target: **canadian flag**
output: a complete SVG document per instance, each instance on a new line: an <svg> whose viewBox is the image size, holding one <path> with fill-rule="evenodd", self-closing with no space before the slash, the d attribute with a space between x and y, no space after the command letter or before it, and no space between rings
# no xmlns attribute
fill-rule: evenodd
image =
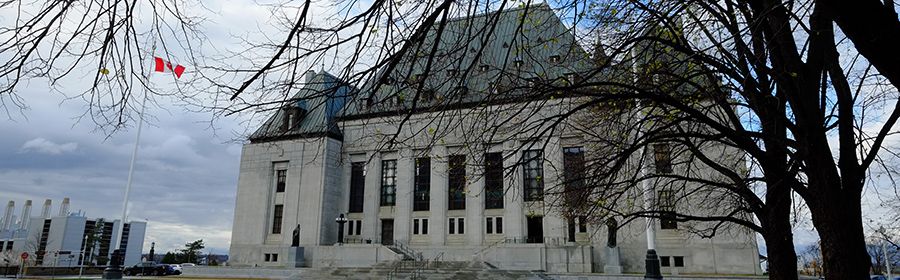
<svg viewBox="0 0 900 280"><path fill-rule="evenodd" d="M155 72L172 72L175 74L176 78L180 78L186 67L177 64L173 67L172 63L167 61L160 57L155 57Z"/></svg>

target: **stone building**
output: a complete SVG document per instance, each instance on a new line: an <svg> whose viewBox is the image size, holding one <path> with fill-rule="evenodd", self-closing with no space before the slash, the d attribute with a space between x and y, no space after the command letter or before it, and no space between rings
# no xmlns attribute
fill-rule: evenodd
<svg viewBox="0 0 900 280"><path fill-rule="evenodd" d="M613 70L588 76L595 60L579 46L574 35L547 5L536 5L448 21L435 49L435 31L429 32L419 50L438 50L434 55L418 52L402 58L396 69L413 75L378 73L373 81L356 88L327 73L307 73L306 88L294 96L295 102L274 113L250 138L242 152L230 256L230 265L284 267L309 266L367 266L408 257L448 261L483 261L500 268L573 272L642 272L647 245L643 220L622 225L618 232L619 260L608 260L606 224L566 210L561 190L576 184L573 177L592 156L607 148L595 142L578 122L589 115L564 119L558 117L581 103L579 95L565 92L565 85L589 76L593 79L620 79ZM761 274L755 234L743 229L726 229L711 238L700 239L681 229L674 219L654 222L664 273ZM538 100L527 93L547 84L559 85L555 93ZM343 214L348 221L343 224L344 244L338 244L338 216ZM678 210L690 211L691 205L677 205Z"/></svg>
<svg viewBox="0 0 900 280"><path fill-rule="evenodd" d="M102 219L90 219L79 213L69 213L69 198L65 198L60 206L57 214L51 213L51 199L46 199L39 216L31 216L32 200L27 200L18 219L14 214L14 202L10 200L0 227L0 262L4 259L17 264L21 253L29 253L28 264L34 266L72 267L81 264L84 257L84 264L105 265L112 253L113 235L121 225L120 220L106 221ZM122 240L122 246L125 250L125 265L132 265L140 262L147 222L133 221L125 224ZM85 240L96 233L96 244L85 246ZM87 253L80 252L87 247Z"/></svg>

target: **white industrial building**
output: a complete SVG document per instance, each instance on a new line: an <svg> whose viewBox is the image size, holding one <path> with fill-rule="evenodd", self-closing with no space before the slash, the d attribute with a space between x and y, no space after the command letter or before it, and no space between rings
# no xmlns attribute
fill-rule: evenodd
<svg viewBox="0 0 900 280"><path fill-rule="evenodd" d="M32 200L27 200L19 215L15 215L15 201L9 201L0 225L0 262L7 260L11 263L19 263L21 254L25 252L29 254L28 264L36 266L58 266L62 267L77 266L82 262L82 249L86 248L84 264L105 265L112 252L110 248L114 234L121 225L120 220L106 221L99 219L90 219L79 213L69 212L69 199L65 197L56 214L51 213L52 200L46 199L39 216L31 216ZM133 221L126 224L122 236L122 245L125 249L125 264L130 265L140 262L146 228L146 222ZM84 243L91 235L95 235L96 243L92 246Z"/></svg>
<svg viewBox="0 0 900 280"><path fill-rule="evenodd" d="M543 270L553 272L643 272L647 245L644 222L628 223L618 231L618 260L608 260L606 225L586 222L582 216L564 216L551 201L551 193L566 186L564 177L603 147L592 143L584 131L565 128L536 138L523 129L536 120L557 114L578 101L562 95L532 109L532 104L517 103L515 95L496 99L497 87L526 87L532 79L502 83L492 75L520 67L543 68L535 79L572 79L592 61L549 7L537 4L529 9L513 9L499 13L451 20L446 26L444 44L475 43L461 38L491 18L499 25L477 59L468 54L442 53L428 74L414 83L425 83L426 90L399 97L403 81L385 78L377 89L370 83L357 89L326 73L307 73L306 89L293 96L301 100L273 114L250 138L242 152L229 264L236 266L288 267L368 266L413 255L445 261L479 260L504 269ZM672 221L656 221L658 251L665 273L738 274L761 274L755 235L748 230L723 229L714 238L698 239ZM397 69L420 71L426 59L405 59ZM348 220L343 229L346 243L338 245L337 217L342 213ZM515 48L534 48L527 58L508 54ZM519 29L519 18L526 12L532 25ZM408 119L400 111L414 106L420 110ZM443 107L441 100L460 99L457 107ZM469 72L467 81L453 80L463 71ZM425 97L412 106L413 94L421 94ZM292 247L294 232L299 234L299 247ZM386 138L396 134L399 140L388 145ZM491 128L480 131L472 127Z"/></svg>

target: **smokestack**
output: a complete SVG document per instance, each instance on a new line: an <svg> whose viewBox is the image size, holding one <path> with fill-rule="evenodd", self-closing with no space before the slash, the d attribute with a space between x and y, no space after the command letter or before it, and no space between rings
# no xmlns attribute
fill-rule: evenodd
<svg viewBox="0 0 900 280"><path fill-rule="evenodd" d="M50 199L46 199L43 206L41 217L45 219L50 218L50 213L51 205L52 203Z"/></svg>
<svg viewBox="0 0 900 280"><path fill-rule="evenodd" d="M65 197L60 207L59 214L59 216L68 216L68 211L70 199L67 197Z"/></svg>
<svg viewBox="0 0 900 280"><path fill-rule="evenodd" d="M32 200L26 200L24 208L22 213L20 225L19 229L26 230L31 217Z"/></svg>
<svg viewBox="0 0 900 280"><path fill-rule="evenodd" d="M15 204L13 200L9 201L7 207L4 217L2 227L0 230L7 230L9 229L13 219L13 213Z"/></svg>

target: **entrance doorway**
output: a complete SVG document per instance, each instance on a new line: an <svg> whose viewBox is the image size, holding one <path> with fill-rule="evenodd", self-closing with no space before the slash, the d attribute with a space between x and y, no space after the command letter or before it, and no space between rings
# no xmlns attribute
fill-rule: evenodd
<svg viewBox="0 0 900 280"><path fill-rule="evenodd" d="M393 245L393 234L394 220L392 219L382 219L381 222L382 223L381 230L381 236L382 244L385 245Z"/></svg>
<svg viewBox="0 0 900 280"><path fill-rule="evenodd" d="M527 221L527 234L526 243L543 243L544 239L543 233L542 216L533 216L531 217L526 217Z"/></svg>

